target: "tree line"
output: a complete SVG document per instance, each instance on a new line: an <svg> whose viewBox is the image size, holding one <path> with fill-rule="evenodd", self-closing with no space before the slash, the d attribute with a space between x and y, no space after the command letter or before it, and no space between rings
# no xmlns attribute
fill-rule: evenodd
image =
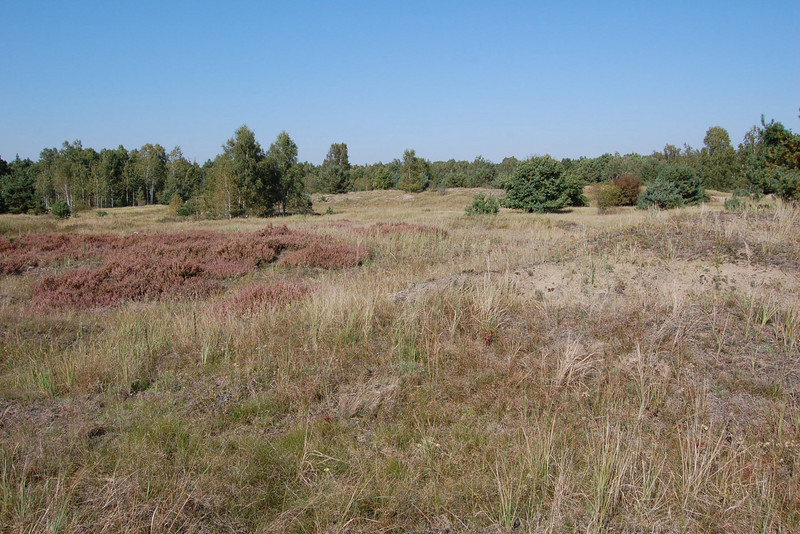
<svg viewBox="0 0 800 534"><path fill-rule="evenodd" d="M511 156L496 164L479 156L472 161L427 161L410 148L392 162L351 165L346 143L333 143L321 165L298 161L298 145L283 131L265 151L253 133L245 124L223 146L223 152L201 165L187 160L178 146L168 152L161 145L148 143L137 149L85 149L80 141L64 142L61 148L44 148L36 162L18 157L8 163L0 157L0 213L46 213L58 203L70 211L162 203L173 205L177 214L216 218L309 212L311 208L310 194L379 189L400 189L410 192L453 187L495 187L507 189L521 161ZM650 185L667 165L688 167L696 174L703 187L726 191L743 190L759 193L772 193L788 199L800 199L800 136L775 121L766 122L762 121L748 131L735 149L726 130L716 125L707 130L702 148L669 145L649 155L608 153L595 158L561 159L557 165L575 202L580 202L579 192L583 185L609 182L624 176L635 176Z"/></svg>

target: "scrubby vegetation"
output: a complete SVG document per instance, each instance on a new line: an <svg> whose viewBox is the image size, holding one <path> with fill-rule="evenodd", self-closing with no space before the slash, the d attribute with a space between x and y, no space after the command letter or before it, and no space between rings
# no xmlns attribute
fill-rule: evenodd
<svg viewBox="0 0 800 534"><path fill-rule="evenodd" d="M493 215L498 213L500 205L496 197L479 193L474 196L471 204L465 208L465 214L469 216L476 215Z"/></svg>
<svg viewBox="0 0 800 534"><path fill-rule="evenodd" d="M800 346L798 207L778 200L741 198L744 208L726 212L721 200L668 213L622 207L599 217L594 206L541 215L506 209L489 219L462 216L475 191L451 189L444 194L424 191L405 203L405 192L385 191L336 195L328 200L336 214L324 217L287 216L284 229L257 218L200 222L170 219L169 207L109 208L105 217L54 218L17 215L0 216L0 458L0 532L571 532L792 532L800 529L800 426L798 350ZM97 286L85 282L70 305L44 307L39 292L71 287L47 282L92 276L100 271L106 284L138 277L157 289L101 307L83 306ZM170 275L147 271L145 260L175 266ZM214 287L190 286L195 277Z"/></svg>
<svg viewBox="0 0 800 534"><path fill-rule="evenodd" d="M641 209L646 209L652 207L663 209L671 209L683 206L685 202L676 183L660 176L652 184L648 186L644 193L640 194L636 205Z"/></svg>
<svg viewBox="0 0 800 534"><path fill-rule="evenodd" d="M51 209L51 213L55 216L59 218L68 218L71 214L71 210L69 206L66 202L62 200L57 200L53 205Z"/></svg>

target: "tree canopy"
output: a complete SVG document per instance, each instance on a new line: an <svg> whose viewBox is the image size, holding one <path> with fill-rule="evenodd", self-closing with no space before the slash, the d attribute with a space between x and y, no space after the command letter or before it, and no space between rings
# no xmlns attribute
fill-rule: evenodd
<svg viewBox="0 0 800 534"><path fill-rule="evenodd" d="M168 151L159 143L147 143L137 148L103 148L99 152L77 140L41 150L38 161L17 158L10 162L0 158L0 212L39 213L50 211L55 203L62 200L72 211L173 202L181 213L219 217L296 213L310 211L310 193L343 193L355 190L398 188L410 192L453 187L499 187L508 190L507 204L531 211L559 209L567 205L583 204L582 186L612 181L624 176L640 178L646 186L653 186L659 176L679 189L684 203L701 201L706 187L724 190L746 189L791 200L800 200L800 136L774 120L767 123L762 116L761 123L747 131L737 148L733 147L729 133L720 126L711 126L706 132L701 149L670 143L648 155L608 153L596 157L556 160L545 155L522 162L511 156L496 164L478 155L472 160L427 161L410 148L390 162L353 165L350 161L348 144L333 141L321 165L298 161L299 148L286 131L281 131L265 152L251 128L243 124L222 146L222 153L201 165L186 159L179 145Z"/></svg>

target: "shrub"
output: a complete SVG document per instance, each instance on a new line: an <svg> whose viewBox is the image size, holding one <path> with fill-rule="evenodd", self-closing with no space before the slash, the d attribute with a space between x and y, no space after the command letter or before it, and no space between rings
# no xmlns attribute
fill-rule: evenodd
<svg viewBox="0 0 800 534"><path fill-rule="evenodd" d="M561 163L548 156L534 158L518 164L509 181L504 185L508 196L502 201L503 206L523 210L529 212L542 212L555 211L570 205L570 188L564 177Z"/></svg>
<svg viewBox="0 0 800 534"><path fill-rule="evenodd" d="M647 209L651 207L656 207L662 209L670 209L683 206L684 201L676 184L660 177L639 196L637 204L637 208L642 209Z"/></svg>
<svg viewBox="0 0 800 534"><path fill-rule="evenodd" d="M51 208L51 213L57 217L62 219L70 217L71 213L70 207L66 202L62 200L57 200Z"/></svg>
<svg viewBox="0 0 800 534"><path fill-rule="evenodd" d="M673 164L664 166L660 171L656 179L670 182L675 185L677 192L681 197L684 204L690 205L703 203L708 200L708 196L703 188L701 179L693 169L687 165L681 165Z"/></svg>
<svg viewBox="0 0 800 534"><path fill-rule="evenodd" d="M621 205L622 195L622 190L617 186L611 183L603 183L593 186L594 194L597 205L600 212L604 212L613 207Z"/></svg>
<svg viewBox="0 0 800 534"><path fill-rule="evenodd" d="M636 205L640 193L640 189L642 185L642 180L637 176L629 174L624 174L613 179L613 185L620 189L620 205L631 206Z"/></svg>
<svg viewBox="0 0 800 534"><path fill-rule="evenodd" d="M190 199L181 205L176 211L175 214L178 216L186 217L191 216L194 211L194 204Z"/></svg>
<svg viewBox="0 0 800 534"><path fill-rule="evenodd" d="M95 213L97 217L103 217L107 216L107 212L102 210L99 210L95 212Z"/></svg>
<svg viewBox="0 0 800 534"><path fill-rule="evenodd" d="M465 214L469 216L475 215L492 214L497 214L499 211L499 203L496 197L492 196L492 195L476 194L473 198L472 204L466 207Z"/></svg>
<svg viewBox="0 0 800 534"><path fill-rule="evenodd" d="M746 208L746 203L734 192L731 198L726 199L724 202L724 207L726 211L742 211Z"/></svg>
<svg viewBox="0 0 800 534"><path fill-rule="evenodd" d="M735 189L732 194L732 196L724 201L724 206L727 211L744 211L749 206L757 205L758 200L761 198L760 192L752 193L744 189Z"/></svg>

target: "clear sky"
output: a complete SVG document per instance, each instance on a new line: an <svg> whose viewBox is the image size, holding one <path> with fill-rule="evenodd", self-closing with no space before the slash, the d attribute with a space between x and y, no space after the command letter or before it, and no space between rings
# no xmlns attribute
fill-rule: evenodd
<svg viewBox="0 0 800 534"><path fill-rule="evenodd" d="M0 50L4 74L0 86L0 156L9 161L17 154L37 160L40 150L79 138L87 148L139 147L148 142L181 147L186 157L201 162L214 157L239 126L247 124L265 148L285 129L299 146L300 159L320 164L332 142L347 142L352 164L393 160L409 147L429 160L518 157L549 153L558 158L634 152L648 154L668 143L700 147L707 128L718 124L728 130L735 146L763 114L800 132L800 2L719 1L715 2L517 2L419 1L309 2L99 1L51 2L3 0L0 4Z"/></svg>

